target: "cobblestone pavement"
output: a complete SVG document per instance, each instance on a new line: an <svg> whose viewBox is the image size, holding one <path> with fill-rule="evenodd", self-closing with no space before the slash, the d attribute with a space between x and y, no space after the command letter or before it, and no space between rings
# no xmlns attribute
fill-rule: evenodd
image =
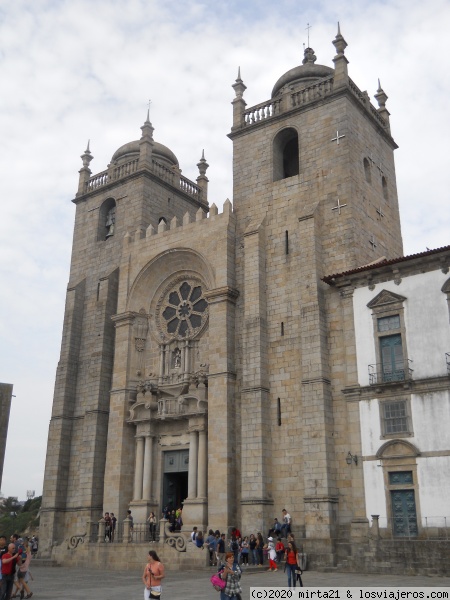
<svg viewBox="0 0 450 600"><path fill-rule="evenodd" d="M53 567L36 566L32 570L34 580L29 582L35 598L48 600L64 598L74 600L143 600L143 586L141 582L141 573L134 571L117 572L92 570L79 568ZM305 571L303 577L303 582L306 587L332 587L345 586L378 587L447 587L450 591L450 577L442 577L351 574L345 573L324 573ZM162 595L164 600L183 600L187 599L210 600L219 600L219 595L212 587L209 581L212 571L206 569L199 571L190 571L186 572L174 571L167 572ZM269 586L282 587L287 585L286 575L282 570L275 572L268 572L262 567L258 572L253 569L242 576L243 600L249 599L250 586Z"/></svg>

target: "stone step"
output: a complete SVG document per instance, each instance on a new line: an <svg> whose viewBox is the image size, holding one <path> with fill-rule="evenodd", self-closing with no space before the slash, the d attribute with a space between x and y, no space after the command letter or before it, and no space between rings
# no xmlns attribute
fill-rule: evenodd
<svg viewBox="0 0 450 600"><path fill-rule="evenodd" d="M44 558L38 558L38 557L33 559L31 564L32 568L37 567L57 567L61 566L56 562L56 560Z"/></svg>

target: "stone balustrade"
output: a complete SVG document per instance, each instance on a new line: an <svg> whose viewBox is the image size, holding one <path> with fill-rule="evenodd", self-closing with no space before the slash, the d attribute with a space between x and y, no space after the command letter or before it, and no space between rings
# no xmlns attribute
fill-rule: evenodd
<svg viewBox="0 0 450 600"><path fill-rule="evenodd" d="M186 178L182 176L180 176L180 180L179 184L181 190L190 195L198 198L200 195L200 190L199 186L193 183L193 182Z"/></svg>
<svg viewBox="0 0 450 600"><path fill-rule="evenodd" d="M138 167L139 159L135 159L122 165L113 168L112 180L116 180L126 176L137 171Z"/></svg>
<svg viewBox="0 0 450 600"><path fill-rule="evenodd" d="M93 176L86 182L85 187L85 193L90 192L102 186L107 184L109 180L108 175L108 170L106 170Z"/></svg>
<svg viewBox="0 0 450 600"><path fill-rule="evenodd" d="M282 98L272 99L254 106L246 109L243 114L243 127L248 127L299 107L326 97L331 95L334 90L334 77L331 75L311 85L294 92L289 95L290 105L284 104ZM384 128L388 128L388 124L382 117L377 110L371 103L367 93L360 90L349 77L348 84L348 88L354 96L370 113L373 118Z"/></svg>
<svg viewBox="0 0 450 600"><path fill-rule="evenodd" d="M101 172L89 178L85 185L84 193L87 193L95 190L107 184L118 180L138 171L139 167L139 159L136 158L122 165ZM183 192L199 200L201 194L201 190L199 186L187 178L178 174L178 172L169 168L153 159L152 162L152 171L157 177L178 188Z"/></svg>
<svg viewBox="0 0 450 600"><path fill-rule="evenodd" d="M298 107L329 95L333 92L333 86L334 80L332 76L321 80L315 84L302 89L291 94L291 104L292 108Z"/></svg>
<svg viewBox="0 0 450 600"><path fill-rule="evenodd" d="M244 121L245 125L251 125L270 118L280 113L281 109L281 99L277 99L275 100L270 100L252 107L244 111Z"/></svg>

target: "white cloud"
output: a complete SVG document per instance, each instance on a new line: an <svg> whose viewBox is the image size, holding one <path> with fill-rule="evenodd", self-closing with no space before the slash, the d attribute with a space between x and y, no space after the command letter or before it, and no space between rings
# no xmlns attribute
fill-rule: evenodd
<svg viewBox="0 0 450 600"><path fill-rule="evenodd" d="M310 43L321 63L332 66L337 19L347 41L350 77L373 97L379 77L389 99L392 133L400 147L395 156L406 254L449 244L450 218L447 195L450 184L447 143L450 127L446 106L450 91L446 60L450 7L446 0L403 0L360 2L324 0L313 5L292 0L276 2L206 2L183 0L168 5L150 0L16 1L0 7L0 126L1 202L0 239L1 381L14 382L15 390L2 492L23 497L27 488L40 492L53 384L59 349L75 207L69 202L76 192L82 152L90 138L94 173L105 169L114 151L125 142L139 138L149 99L156 140L170 147L178 157L185 176L196 179L196 165L204 148L209 165L210 201L220 205L232 194L232 148L230 140L232 87L239 65L247 89L245 97L249 107L269 98L274 83L286 71L301 62L307 22L312 24Z"/></svg>

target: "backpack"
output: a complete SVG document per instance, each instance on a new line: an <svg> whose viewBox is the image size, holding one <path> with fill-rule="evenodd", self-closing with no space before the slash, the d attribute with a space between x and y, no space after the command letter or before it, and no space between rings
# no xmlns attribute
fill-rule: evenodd
<svg viewBox="0 0 450 600"><path fill-rule="evenodd" d="M237 541L235 539L231 544L231 550L234 552L238 551L239 547L239 545Z"/></svg>

